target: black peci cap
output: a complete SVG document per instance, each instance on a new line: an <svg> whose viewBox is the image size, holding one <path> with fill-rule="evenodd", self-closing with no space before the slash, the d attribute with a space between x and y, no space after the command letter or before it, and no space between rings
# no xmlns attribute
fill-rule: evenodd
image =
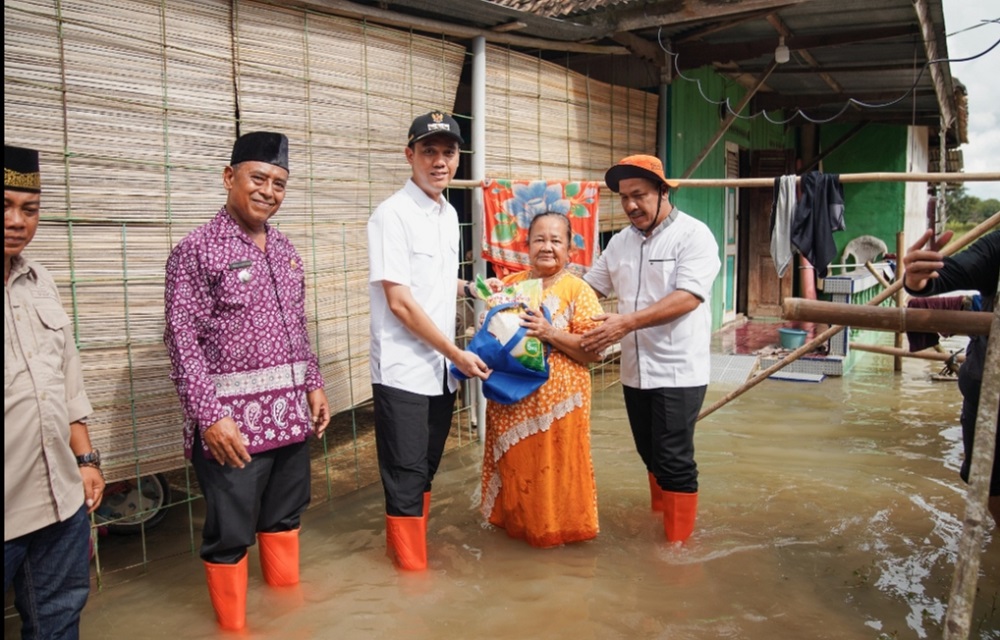
<svg viewBox="0 0 1000 640"><path fill-rule="evenodd" d="M465 142L461 135L461 131L457 121L451 116L440 111L434 111L414 118L409 131L407 145L411 146L416 142L433 135L441 134L446 135L454 139L461 145Z"/></svg>
<svg viewBox="0 0 1000 640"><path fill-rule="evenodd" d="M39 193L41 191L40 176L39 154L38 150L5 145L5 177L4 186L5 190L23 191Z"/></svg>
<svg viewBox="0 0 1000 640"><path fill-rule="evenodd" d="M248 133L237 139L233 146L230 163L231 167L245 161L254 161L267 163L289 170L288 153L288 139L284 134L260 131Z"/></svg>

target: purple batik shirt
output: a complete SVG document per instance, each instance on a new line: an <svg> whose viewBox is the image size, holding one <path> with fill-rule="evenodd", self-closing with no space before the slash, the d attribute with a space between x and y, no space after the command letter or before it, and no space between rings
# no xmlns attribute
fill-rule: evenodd
<svg viewBox="0 0 1000 640"><path fill-rule="evenodd" d="M196 426L202 432L227 415L233 417L250 455L306 440L313 429L306 394L323 386L323 379L309 342L305 312L305 281L302 260L288 239L273 227L266 225L266 252L261 250L223 208L211 222L194 230L172 250L166 266L164 339L172 364L171 377L177 389L185 414L184 440L185 454L190 459ZM207 458L213 457L202 441Z"/></svg>

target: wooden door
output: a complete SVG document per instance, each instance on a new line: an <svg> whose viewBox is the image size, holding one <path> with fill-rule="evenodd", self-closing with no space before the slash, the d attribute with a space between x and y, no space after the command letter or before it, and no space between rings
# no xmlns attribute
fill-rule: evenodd
<svg viewBox="0 0 1000 640"><path fill-rule="evenodd" d="M792 295L794 278L797 270L797 259L793 257L793 262L783 278L779 280L770 250L770 218L773 196L773 188L753 188L744 190L745 215L741 216L748 237L746 258L747 272L747 304L746 313L749 318L762 317L780 317L782 300ZM794 152L790 150L766 150L750 152L750 177L765 177L772 178L791 173L794 166Z"/></svg>

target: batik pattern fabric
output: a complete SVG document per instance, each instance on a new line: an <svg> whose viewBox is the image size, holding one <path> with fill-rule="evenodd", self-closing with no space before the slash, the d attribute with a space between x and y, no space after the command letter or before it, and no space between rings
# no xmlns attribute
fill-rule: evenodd
<svg viewBox="0 0 1000 640"><path fill-rule="evenodd" d="M266 251L261 250L223 208L211 222L193 231L172 250L166 267L164 340L171 360L171 377L175 384L185 413L184 442L186 456L190 458L196 428L203 431L227 415L237 423L250 455L306 440L313 429L306 393L323 387L323 380L308 337L305 309L305 270L301 258L286 237L269 225L266 230Z"/></svg>
<svg viewBox="0 0 1000 640"><path fill-rule="evenodd" d="M591 384L588 367L553 348L549 356L550 378L540 389L520 402L510 405L488 402L486 435L481 491L483 516L490 523L505 530L511 537L521 539L536 547L548 547L595 538L598 532L596 487L591 456L590 426ZM551 313L553 327L580 335L598 324L591 318L603 312L594 291L584 281L569 273L565 274L544 291L543 303ZM517 282L528 278L528 271L506 276L505 283Z"/></svg>
<svg viewBox="0 0 1000 640"><path fill-rule="evenodd" d="M559 212L569 217L572 232L569 271L581 276L593 263L596 256L599 202L599 182L584 182L505 180L488 179L482 182L484 196L483 257L493 265L495 271L502 276L530 268L527 237L529 226L534 216L546 212Z"/></svg>

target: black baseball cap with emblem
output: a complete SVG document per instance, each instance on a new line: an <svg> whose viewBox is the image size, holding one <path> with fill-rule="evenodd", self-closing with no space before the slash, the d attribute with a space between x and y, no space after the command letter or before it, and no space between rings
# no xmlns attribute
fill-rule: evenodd
<svg viewBox="0 0 1000 640"><path fill-rule="evenodd" d="M5 145L4 172L5 176L3 189L8 190L41 193L39 151L32 149Z"/></svg>
<svg viewBox="0 0 1000 640"><path fill-rule="evenodd" d="M465 142L462 136L458 122L451 116L440 111L433 111L424 115L419 116L413 120L408 133L408 146L412 147L415 142L431 136L441 134L451 137L461 145Z"/></svg>
<svg viewBox="0 0 1000 640"><path fill-rule="evenodd" d="M234 144L231 155L230 166L246 161L256 161L271 164L289 171L288 150L288 139L284 134L271 132L260 131L245 134L239 137Z"/></svg>

